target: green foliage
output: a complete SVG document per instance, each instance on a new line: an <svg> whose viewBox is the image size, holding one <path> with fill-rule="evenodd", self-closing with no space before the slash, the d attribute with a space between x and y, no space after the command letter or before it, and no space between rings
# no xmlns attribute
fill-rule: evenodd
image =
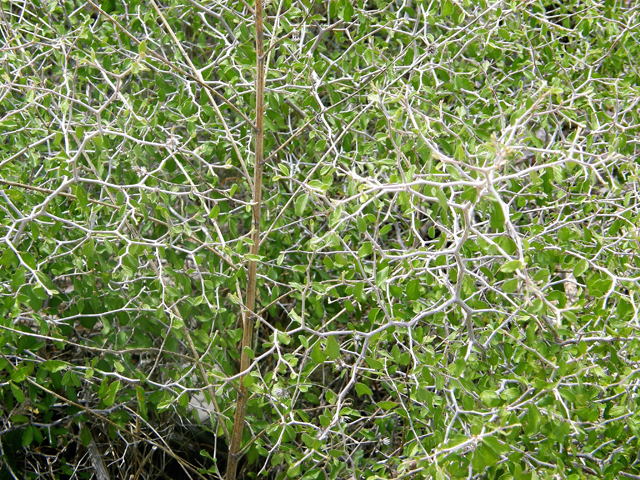
<svg viewBox="0 0 640 480"><path fill-rule="evenodd" d="M48 469L45 447L61 453L58 477L93 468L67 452L98 446L129 465L117 476L135 475L150 445L164 447L157 425L191 421L190 402L204 392L213 423L209 427L221 446L233 427L247 260L259 260L256 333L249 376L244 476L283 479L401 478L576 479L640 475L637 459L639 421L637 396L639 239L638 150L640 143L637 7L622 1L511 2L265 1L266 57L265 165L260 256L250 255L256 57L251 9L245 2L100 2L0 2L5 22L0 67L0 370L2 478L23 472L31 478ZM206 479L225 474L213 461L201 468Z"/></svg>

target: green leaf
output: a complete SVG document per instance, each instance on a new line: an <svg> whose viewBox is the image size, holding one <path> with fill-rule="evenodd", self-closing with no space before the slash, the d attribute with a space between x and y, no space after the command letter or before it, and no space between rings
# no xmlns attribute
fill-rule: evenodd
<svg viewBox="0 0 640 480"><path fill-rule="evenodd" d="M10 417L12 422L19 424L27 423L29 422L29 418L27 416L19 414L15 414Z"/></svg>
<svg viewBox="0 0 640 480"><path fill-rule="evenodd" d="M592 295L595 297L601 297L610 290L613 283L613 280L604 274L598 272L590 277L587 281L587 287L590 295Z"/></svg>
<svg viewBox="0 0 640 480"><path fill-rule="evenodd" d="M27 266L33 270L37 269L36 261L34 257L31 253L27 252L21 252L20 256L22 260Z"/></svg>
<svg viewBox="0 0 640 480"><path fill-rule="evenodd" d="M364 282L359 282L355 285L354 290L354 295L358 301L363 302L367 299L365 297L364 294L364 286L365 286Z"/></svg>
<svg viewBox="0 0 640 480"><path fill-rule="evenodd" d="M91 433L87 427L83 427L81 430L80 437L83 447L86 447L91 443L92 439Z"/></svg>
<svg viewBox="0 0 640 480"><path fill-rule="evenodd" d="M42 284L43 284L46 289L48 294L51 295L55 295L60 293L55 286L49 277L49 276L42 272L39 271L35 273Z"/></svg>
<svg viewBox="0 0 640 480"><path fill-rule="evenodd" d="M461 196L462 201L468 201L471 203L475 203L477 196L477 189L474 187L465 187L464 191Z"/></svg>
<svg viewBox="0 0 640 480"><path fill-rule="evenodd" d="M502 443L497 439L493 436L484 436L483 439L483 443L493 450L497 455L504 455L508 454L511 450L509 446Z"/></svg>
<svg viewBox="0 0 640 480"><path fill-rule="evenodd" d="M98 398L103 399L106 397L109 390L109 384L107 378L105 377L102 382L98 390L97 395L98 393Z"/></svg>
<svg viewBox="0 0 640 480"><path fill-rule="evenodd" d="M44 362L43 361L42 365L45 369L52 373L54 373L62 370L67 368L71 365L70 364L61 360L48 360Z"/></svg>
<svg viewBox="0 0 640 480"><path fill-rule="evenodd" d="M298 217L303 215L307 205L309 199L309 195L305 194L302 194L296 199L295 204L295 213Z"/></svg>
<svg viewBox="0 0 640 480"><path fill-rule="evenodd" d="M331 360L335 360L340 357L340 347L338 342L334 336L329 336L326 340L326 346L325 351L328 356Z"/></svg>
<svg viewBox="0 0 640 480"><path fill-rule="evenodd" d="M85 209L87 207L88 203L88 199L86 191L79 185L77 185L74 190L75 195L79 205L81 209Z"/></svg>
<svg viewBox="0 0 640 480"><path fill-rule="evenodd" d="M135 387L137 400L138 404L138 411L141 416L146 420L148 419L148 415L146 399L145 392L141 386L137 385Z"/></svg>
<svg viewBox="0 0 640 480"><path fill-rule="evenodd" d="M511 293L515 292L518 288L519 284L519 279L513 279L506 281L503 283L501 288L503 292L507 293Z"/></svg>
<svg viewBox="0 0 640 480"><path fill-rule="evenodd" d="M373 250L373 245L369 242L365 242L358 251L358 255L360 258L364 258L371 254Z"/></svg>
<svg viewBox="0 0 640 480"><path fill-rule="evenodd" d="M251 375L245 375L242 380L244 386L248 388L252 386L255 382L255 378Z"/></svg>
<svg viewBox="0 0 640 480"><path fill-rule="evenodd" d="M160 401L157 405L157 409L161 412L165 410L171 406L174 400L173 396L169 393L165 392L162 399Z"/></svg>
<svg viewBox="0 0 640 480"><path fill-rule="evenodd" d="M376 275L376 284L380 287L382 287L385 283L388 277L389 272L391 267L387 266L378 271Z"/></svg>
<svg viewBox="0 0 640 480"><path fill-rule="evenodd" d="M27 447L31 444L33 440L34 434L33 430L35 427L28 425L25 429L22 436L22 445L23 447Z"/></svg>
<svg viewBox="0 0 640 480"><path fill-rule="evenodd" d="M383 364L379 361L370 356L368 356L364 359L370 368L380 371L382 371L384 367Z"/></svg>
<svg viewBox="0 0 640 480"><path fill-rule="evenodd" d="M483 403L489 407L496 407L499 403L499 397L495 391L491 390L485 390L480 393L480 398Z"/></svg>
<svg viewBox="0 0 640 480"><path fill-rule="evenodd" d="M24 381L26 379L30 372L30 368L26 366L25 366L18 368L11 373L11 379L15 382L20 383Z"/></svg>
<svg viewBox="0 0 640 480"><path fill-rule="evenodd" d="M484 467L489 466L493 466L499 461L500 457L488 446L483 442L477 449L474 455L474 461L481 461Z"/></svg>
<svg viewBox="0 0 640 480"><path fill-rule="evenodd" d="M311 355L310 355L312 359L316 364L320 364L324 362L326 360L327 356L320 346L320 342L316 342L316 343L312 350Z"/></svg>
<svg viewBox="0 0 640 480"><path fill-rule="evenodd" d="M301 468L300 464L296 464L292 466L290 466L287 470L287 477L290 478L295 478L299 476L301 469Z"/></svg>
<svg viewBox="0 0 640 480"><path fill-rule="evenodd" d="M505 263L500 267L499 271L507 273L512 273L516 271L517 269L521 269L524 267L523 263L519 260L513 260Z"/></svg>
<svg viewBox="0 0 640 480"><path fill-rule="evenodd" d="M437 187L436 192L436 197L441 207L445 212L448 207L448 200L443 190Z"/></svg>
<svg viewBox="0 0 640 480"><path fill-rule="evenodd" d="M279 169L282 173L284 177L288 177L291 175L288 166L282 163L279 163L278 166Z"/></svg>
<svg viewBox="0 0 640 480"><path fill-rule="evenodd" d="M308 182L308 187L312 189L317 190L324 193L327 189L327 185L319 180L310 180L312 181Z"/></svg>
<svg viewBox="0 0 640 480"><path fill-rule="evenodd" d="M381 402L377 402L378 407L386 411L391 410L397 407L399 405L395 402L389 401L379 401Z"/></svg>
<svg viewBox="0 0 640 480"><path fill-rule="evenodd" d="M587 352L587 343L582 340L581 340L578 345L578 349L580 354L583 355Z"/></svg>
<svg viewBox="0 0 640 480"><path fill-rule="evenodd" d="M589 266L588 262L587 261L583 259L578 262L573 269L573 274L576 278L580 276L585 272L586 272Z"/></svg>
<svg viewBox="0 0 640 480"><path fill-rule="evenodd" d="M368 395L372 395L373 393L371 389L366 385L362 383L359 382L355 384L355 389L357 393L359 396Z"/></svg>
<svg viewBox="0 0 640 480"><path fill-rule="evenodd" d="M120 389L120 385L121 385L119 380L117 380L110 385L108 389L106 397L103 400L105 406L110 407L114 404L116 395Z"/></svg>
<svg viewBox="0 0 640 480"><path fill-rule="evenodd" d="M13 291L16 292L22 288L25 284L26 274L26 270L24 267L20 267L14 274L12 277L11 284Z"/></svg>
<svg viewBox="0 0 640 480"><path fill-rule="evenodd" d="M538 409L537 406L532 404L528 408L528 412L525 418L525 430L529 435L533 435L538 433L542 418Z"/></svg>
<svg viewBox="0 0 640 480"><path fill-rule="evenodd" d="M352 0L345 0L344 3L344 7L342 13L342 17L345 22L350 22L352 19L354 13L354 9L352 4Z"/></svg>
<svg viewBox="0 0 640 480"><path fill-rule="evenodd" d="M412 279L407 286L406 291L407 296L411 301L417 300L420 296L420 283L418 279Z"/></svg>
<svg viewBox="0 0 640 480"><path fill-rule="evenodd" d="M253 360L255 357L253 350L250 347L246 346L243 348L243 352L248 358Z"/></svg>
<svg viewBox="0 0 640 480"><path fill-rule="evenodd" d="M441 5L442 11L442 15L445 16L450 16L453 11L453 4L448 0L444 0Z"/></svg>
<svg viewBox="0 0 640 480"><path fill-rule="evenodd" d="M281 344L286 345L290 345L291 341L292 341L291 337L284 332L278 331L277 336L278 342Z"/></svg>
<svg viewBox="0 0 640 480"><path fill-rule="evenodd" d="M14 253L11 249L5 249L2 255L2 257L0 257L0 265L3 266L7 266L11 264L12 262L16 257Z"/></svg>
<svg viewBox="0 0 640 480"><path fill-rule="evenodd" d="M328 451L329 455L330 455L334 458L338 458L344 455L344 451L342 450L336 449L332 449Z"/></svg>
<svg viewBox="0 0 640 480"><path fill-rule="evenodd" d="M23 403L25 400L25 396L21 389L12 382L10 382L10 386L12 393L14 397L19 403Z"/></svg>
<svg viewBox="0 0 640 480"><path fill-rule="evenodd" d="M521 396L521 392L519 388L517 387L513 387L507 389L503 391L500 395L501 398L508 402L511 402L515 400Z"/></svg>
<svg viewBox="0 0 640 480"><path fill-rule="evenodd" d="M35 285L30 288L32 296L40 300L44 300L48 298L48 295L44 288L43 288L39 285Z"/></svg>
<svg viewBox="0 0 640 480"><path fill-rule="evenodd" d="M497 230L501 229L504 225L505 221L505 217L501 205L497 202L493 202L493 212L490 218L491 228Z"/></svg>

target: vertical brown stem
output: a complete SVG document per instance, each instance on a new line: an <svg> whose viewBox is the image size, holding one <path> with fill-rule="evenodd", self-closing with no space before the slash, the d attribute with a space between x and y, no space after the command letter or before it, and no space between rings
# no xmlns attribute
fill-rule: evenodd
<svg viewBox="0 0 640 480"><path fill-rule="evenodd" d="M263 147L264 83L264 55L263 32L262 0L257 0L255 7L255 29L257 62L256 85L255 155L252 212L252 229L251 236L253 243L250 250L252 255L259 255L260 244L261 192L264 154ZM241 371L246 371L250 365L250 359L246 352L246 348L252 348L252 342L257 285L256 280L257 262L251 258L248 263L248 273L246 299L246 307L243 312L243 332L241 358ZM244 384L244 375L240 382L226 476L226 480L235 480L237 468L241 447L247 399L247 388Z"/></svg>

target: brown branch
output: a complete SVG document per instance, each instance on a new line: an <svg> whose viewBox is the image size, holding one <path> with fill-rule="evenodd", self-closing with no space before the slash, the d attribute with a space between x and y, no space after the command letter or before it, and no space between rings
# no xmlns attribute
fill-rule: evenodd
<svg viewBox="0 0 640 480"><path fill-rule="evenodd" d="M264 60L265 56L263 38L262 0L257 0L255 7L255 28L257 61L256 82L256 117L254 174L252 212L252 226L251 237L253 242L250 251L252 255L259 255L260 243L261 197L264 156L264 130ZM248 275L246 297L246 307L243 311L243 334L241 350L241 371L245 371L249 368L251 360L246 350L251 348L253 340L253 326L254 322L257 284L256 280L257 262L254 257L248 261ZM226 475L226 480L235 480L238 462L241 455L242 438L246 409L248 390L244 383L245 374L240 380L233 430Z"/></svg>

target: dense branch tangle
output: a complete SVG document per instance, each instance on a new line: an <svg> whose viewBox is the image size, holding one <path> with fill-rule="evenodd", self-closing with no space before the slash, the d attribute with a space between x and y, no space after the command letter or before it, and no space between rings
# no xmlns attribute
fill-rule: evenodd
<svg viewBox="0 0 640 480"><path fill-rule="evenodd" d="M272 0L263 3L264 56L256 46L256 17L262 9L246 2L155 2L3 3L1 12L0 172L2 340L3 454L11 470L71 475L61 464L87 470L96 450L115 456L106 464L111 476L157 478L177 457L177 475L225 476L230 444L240 477L358 478L375 474L383 478L527 478L533 475L639 475L633 448L637 428L638 296L638 170L637 11L621 2L325 2ZM206 425L197 424L191 406L204 405ZM56 452L53 465L37 444Z"/></svg>

